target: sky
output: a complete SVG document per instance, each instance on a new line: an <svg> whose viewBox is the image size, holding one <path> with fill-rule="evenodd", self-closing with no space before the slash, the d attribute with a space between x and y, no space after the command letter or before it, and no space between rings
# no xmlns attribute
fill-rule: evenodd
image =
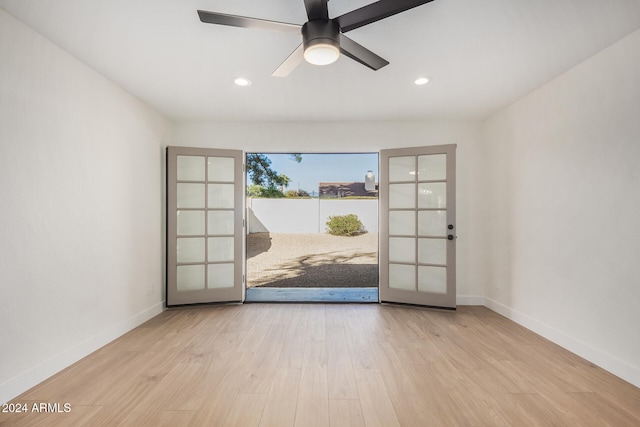
<svg viewBox="0 0 640 427"><path fill-rule="evenodd" d="M287 189L298 190L306 190L310 195L317 194L319 182L364 182L365 176L370 169L378 181L378 153L338 154L302 154L302 160L299 164L287 154L265 154L272 160L272 169L289 177L292 181Z"/></svg>

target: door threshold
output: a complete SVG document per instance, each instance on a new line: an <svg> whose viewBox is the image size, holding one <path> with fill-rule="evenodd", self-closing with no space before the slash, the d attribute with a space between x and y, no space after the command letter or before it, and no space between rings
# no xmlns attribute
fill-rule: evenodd
<svg viewBox="0 0 640 427"><path fill-rule="evenodd" d="M330 302L353 303L378 303L378 287L356 288L340 288L336 287L328 288L283 288L261 287L253 287L246 290L245 302L249 303L260 302Z"/></svg>

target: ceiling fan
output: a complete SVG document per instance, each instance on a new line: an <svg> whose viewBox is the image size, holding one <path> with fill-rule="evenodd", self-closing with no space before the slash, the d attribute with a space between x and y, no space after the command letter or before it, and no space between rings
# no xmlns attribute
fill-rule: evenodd
<svg viewBox="0 0 640 427"><path fill-rule="evenodd" d="M327 0L303 0L309 20L303 25L197 10L201 22L246 28L254 28L301 34L303 41L284 61L271 75L278 77L285 77L304 60L315 65L325 65L335 62L341 53L354 60L376 71L390 63L343 34L344 33L424 4L434 0L381 0L331 19L328 15Z"/></svg>

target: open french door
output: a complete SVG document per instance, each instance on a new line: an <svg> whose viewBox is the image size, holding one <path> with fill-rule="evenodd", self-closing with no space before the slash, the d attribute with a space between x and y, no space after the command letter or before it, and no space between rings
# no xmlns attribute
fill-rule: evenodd
<svg viewBox="0 0 640 427"><path fill-rule="evenodd" d="M167 306L219 302L242 302L244 298L244 198L245 190L243 166L244 156L243 151L176 147L167 147Z"/></svg>
<svg viewBox="0 0 640 427"><path fill-rule="evenodd" d="M379 219L380 235L379 261L380 265L380 301L448 308L456 308L455 249L455 161L456 145L438 146L385 150L380 151L380 215Z"/></svg>

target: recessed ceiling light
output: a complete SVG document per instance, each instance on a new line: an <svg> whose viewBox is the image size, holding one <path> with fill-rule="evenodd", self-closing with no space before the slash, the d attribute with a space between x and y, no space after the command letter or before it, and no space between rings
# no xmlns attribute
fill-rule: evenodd
<svg viewBox="0 0 640 427"><path fill-rule="evenodd" d="M251 85L251 81L247 79L242 77L238 77L233 80L236 85L244 87L249 86Z"/></svg>
<svg viewBox="0 0 640 427"><path fill-rule="evenodd" d="M429 83L429 82L431 78L429 77L419 77L414 81L415 85L421 86L426 84Z"/></svg>

